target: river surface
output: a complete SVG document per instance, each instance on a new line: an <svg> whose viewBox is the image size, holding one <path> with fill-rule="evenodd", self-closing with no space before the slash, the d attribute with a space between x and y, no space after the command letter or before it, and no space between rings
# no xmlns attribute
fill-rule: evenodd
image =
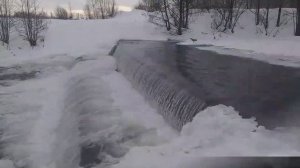
<svg viewBox="0 0 300 168"><path fill-rule="evenodd" d="M180 127L191 120L200 110L206 107L221 104L234 107L244 118L256 117L257 121L262 125L271 128L282 126L292 126L299 125L300 95L300 67L274 63L232 54L224 49L224 53L216 52L212 50L204 49L212 46L194 46L179 45L175 42L121 40L118 45L113 55L117 58L118 68L139 90L145 92L149 99L154 99L154 104L158 104L158 107L162 108L161 113L176 127ZM190 100L183 105L179 102ZM193 101L192 105L185 105ZM195 47L200 47L203 49L198 49ZM170 89L166 93L163 91ZM172 122L178 119L176 123Z"/></svg>

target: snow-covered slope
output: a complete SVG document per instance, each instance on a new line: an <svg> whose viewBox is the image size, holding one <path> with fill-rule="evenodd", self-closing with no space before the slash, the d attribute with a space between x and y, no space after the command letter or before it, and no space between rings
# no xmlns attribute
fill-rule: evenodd
<svg viewBox="0 0 300 168"><path fill-rule="evenodd" d="M46 37L45 45L32 49L16 35L13 38L10 52L0 47L0 105L1 155L0 168L28 167L33 168L72 168L79 165L81 147L92 142L99 142L102 152L100 158L103 162L95 167L104 167L112 164L116 167L129 168L188 167L197 167L200 156L216 156L229 155L233 156L262 155L300 155L299 131L290 129L267 130L261 127L257 128L257 123L251 119L247 120L241 118L235 110L221 105L207 109L196 117L193 122L185 126L180 134L168 126L158 114L146 102L119 73L115 72L115 59L106 55L119 39L133 39L164 40L171 37L162 30L154 25L147 22L147 18L142 11L134 11L129 13L122 13L115 18L108 20L51 21ZM190 37L202 39L199 43L212 43L230 47L229 39L235 39L231 46L237 43L242 44L235 35L214 40L211 35L204 35L196 31L201 22L195 22L192 26L193 31L187 33L182 37L176 37L186 41ZM267 40L275 44L277 40L253 36L252 38L263 43ZM240 39L246 43L248 36ZM105 145L109 146L111 150L105 150ZM288 42L293 43L289 36ZM203 20L207 21L206 15Z"/></svg>
<svg viewBox="0 0 300 168"><path fill-rule="evenodd" d="M155 25L148 23L146 17L147 17L143 11L133 11L129 13L125 12L121 13L115 18L104 20L53 20L49 21L49 28L46 34L44 47L42 47L43 44L33 50L29 47L27 43L21 40L17 35L13 38L11 46L13 51L20 57L28 56L33 57L39 57L51 55L64 54L75 56L79 56L85 54L107 54L114 44L120 39L145 39L162 40L166 39L166 36L159 32Z"/></svg>
<svg viewBox="0 0 300 168"><path fill-rule="evenodd" d="M235 34L228 33L228 34L223 33L219 33L211 29L212 14L205 13L195 17L192 21L190 28L182 37L176 37L174 38L186 41L182 44L190 44L194 45L205 44L209 44L222 47L246 50L257 53L263 53L272 56L280 57L284 56L295 57L300 57L300 38L294 36L294 26L291 14L289 16L283 15L281 19L282 19L282 26L278 28L276 27L277 11L277 9L270 10L270 27L268 31L269 35L266 37L264 27L255 25L255 17L253 13L249 11L245 12L241 17L235 29ZM287 12L292 13L291 9L283 9L283 13ZM193 43L189 38L194 38L199 40Z"/></svg>

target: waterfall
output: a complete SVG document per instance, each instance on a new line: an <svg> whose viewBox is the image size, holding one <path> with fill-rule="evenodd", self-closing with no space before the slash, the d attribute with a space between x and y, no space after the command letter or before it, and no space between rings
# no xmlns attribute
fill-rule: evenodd
<svg viewBox="0 0 300 168"><path fill-rule="evenodd" d="M176 42L127 40L120 40L117 46L112 49L111 54L117 59L117 70L121 72L144 97L156 108L171 125L179 130L188 122L190 122L197 113L207 107L222 104L233 107L239 112L242 117L247 118L255 117L259 124L271 129L280 126L299 126L300 92L298 88L300 84L300 68L291 66L281 61L277 60L270 60L266 61L255 59L257 57L250 55L244 56L242 51L239 56L229 49L224 49L207 45L201 46L201 50L191 46L176 45Z"/></svg>
<svg viewBox="0 0 300 168"><path fill-rule="evenodd" d="M178 74L178 75L170 69L167 68L158 62L153 61L151 58L147 57L147 51L141 53L136 51L137 54L127 53L126 52L131 49L129 45L135 41L128 41L126 42L120 41L118 46L113 53L117 60L117 67L120 72L132 83L135 88L144 94L147 100L150 100L150 103L157 108L160 113L162 114L166 121L170 123L173 127L179 130L188 122L192 121L195 115L206 107L206 103L202 100L196 96L192 94L192 89L185 86L191 85ZM162 49L158 46L162 44L165 48L164 43L158 43L160 44L153 43L150 45L154 45L154 49ZM152 43L149 40L148 43Z"/></svg>

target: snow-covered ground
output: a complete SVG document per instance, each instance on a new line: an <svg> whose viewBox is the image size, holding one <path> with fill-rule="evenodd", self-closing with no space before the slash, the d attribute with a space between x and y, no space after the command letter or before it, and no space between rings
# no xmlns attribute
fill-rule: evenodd
<svg viewBox="0 0 300 168"><path fill-rule="evenodd" d="M258 127L254 119L242 119L234 109L221 105L209 108L197 115L192 123L187 124L179 134L165 123L163 119L143 98L122 75L115 71L115 60L107 54L116 42L120 39L132 39L165 40L171 37L159 28L147 22L147 18L142 11L133 11L129 13L122 13L115 18L108 20L94 20L64 21L52 20L45 39L45 47L39 47L32 49L17 36L13 37L10 52L0 46L0 78L7 80L0 80L0 129L1 133L0 146L0 168L16 168L20 167L39 168L70 168L79 167L80 153L82 146L97 145L101 151L99 158L103 163L94 166L100 168L108 166L127 168L156 168L197 167L201 162L200 158L204 156L281 156L300 155L300 137L299 130L291 128L287 129L267 130L262 127ZM203 35L202 29L198 32L187 32L180 40L187 40L191 37L199 39L198 44L209 43L227 47L232 47L263 52L268 50L259 50L256 44L243 47L242 42L249 43L248 37L229 36L222 38L213 39L212 35ZM263 38L253 35L251 39L262 44L269 40L274 46L280 43L289 44L277 54L294 55L299 48L295 47L294 53L287 53L294 42L300 40L291 36L284 38ZM193 26L198 29L200 23L194 21ZM228 43L231 39L240 44ZM266 54L276 53L277 48Z"/></svg>
<svg viewBox="0 0 300 168"><path fill-rule="evenodd" d="M262 26L255 26L255 18L253 12L248 11L242 15L235 29L235 34L230 34L220 33L216 32L211 29L211 20L212 22L211 14L205 13L198 16L192 20L192 24L190 26L190 30L178 39L186 40L183 44L192 44L196 45L201 44L211 44L216 46L220 46L226 48L230 48L246 50L257 53L261 53L266 54L277 57L287 56L290 57L300 57L300 38L294 36L294 26L291 14L282 16L282 26L278 28L276 26L277 12L276 8L270 11L270 27L268 30L269 34L268 36L264 35L265 32ZM283 9L283 13L292 13L291 9ZM194 38L198 40L198 41L194 43L188 38Z"/></svg>

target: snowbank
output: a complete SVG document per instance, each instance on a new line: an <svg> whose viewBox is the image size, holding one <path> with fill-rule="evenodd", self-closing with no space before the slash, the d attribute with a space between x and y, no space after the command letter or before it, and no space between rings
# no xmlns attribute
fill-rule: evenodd
<svg viewBox="0 0 300 168"><path fill-rule="evenodd" d="M244 13L241 17L237 26L234 34L230 34L220 33L216 32L211 29L211 23L212 19L210 14L206 13L200 15L195 17L192 22L188 31L181 37L174 37L177 39L186 41L182 44L200 45L198 44L209 44L223 47L227 48L231 48L251 51L257 53L261 53L266 54L277 57L281 56L287 56L300 57L300 37L294 37L294 26L290 16L282 16L282 21L289 21L278 28L276 26L277 10L270 10L270 23L269 34L267 37L264 33L264 29L260 26L255 26L255 17L253 13L248 11ZM190 38L199 39L195 43L190 40ZM283 9L283 14L291 10L289 9Z"/></svg>
<svg viewBox="0 0 300 168"><path fill-rule="evenodd" d="M103 20L52 20L49 24L49 29L46 33L45 42L45 47L42 47L43 44L33 50L28 45L25 41L21 41L21 38L14 35L11 46L16 55L22 57L28 56L31 57L40 57L52 55L62 55L66 54L71 56L92 55L106 55L119 39L144 39L163 40L167 39L165 34L159 32L156 26L148 22L144 11L135 10L131 12L123 12L118 15L115 18Z"/></svg>
<svg viewBox="0 0 300 168"><path fill-rule="evenodd" d="M208 108L196 116L193 121L185 126L179 136L173 139L170 143L154 147L137 147L132 149L119 164L114 166L114 168L156 168L160 167L169 168L192 168L207 163L205 157L234 156L232 157L251 156L299 156L300 152L300 145L298 141L300 137L299 130L277 130L271 131L267 130L262 127L257 127L257 123L252 119L242 119L233 108L221 105ZM215 162L213 158L211 162Z"/></svg>
<svg viewBox="0 0 300 168"><path fill-rule="evenodd" d="M6 59L13 56L9 50L6 50L8 49L4 46L0 45L0 61L4 59Z"/></svg>

